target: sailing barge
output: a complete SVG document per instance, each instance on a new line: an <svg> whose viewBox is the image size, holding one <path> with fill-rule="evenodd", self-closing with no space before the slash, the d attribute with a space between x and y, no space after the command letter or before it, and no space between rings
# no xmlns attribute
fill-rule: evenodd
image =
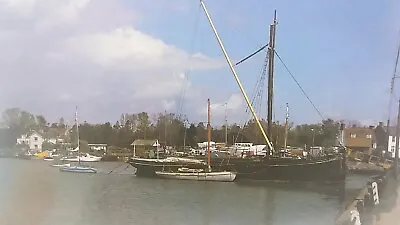
<svg viewBox="0 0 400 225"><path fill-rule="evenodd" d="M276 153L262 158L214 158L209 166L221 171L232 171L236 172L236 180L250 179L253 180L269 180L292 181L344 181L346 173L345 149L344 148L337 154L326 155L322 157L318 158L305 159L301 158L289 158L281 157L279 152L275 151L262 126L251 104L220 38L203 1L201 0L200 3L207 17L211 27L224 55L234 77L259 129L267 144L268 151ZM179 168L186 167L196 169L200 169L204 168L205 162L193 159L177 158L168 157L164 159L143 159L134 157L130 160L130 164L137 169L136 176L154 176L161 171L167 170L172 171L178 171ZM272 115L273 72L275 48L276 15L275 13L274 23L270 25L270 40L268 48L269 59L268 68L268 94L268 130L270 130Z"/></svg>

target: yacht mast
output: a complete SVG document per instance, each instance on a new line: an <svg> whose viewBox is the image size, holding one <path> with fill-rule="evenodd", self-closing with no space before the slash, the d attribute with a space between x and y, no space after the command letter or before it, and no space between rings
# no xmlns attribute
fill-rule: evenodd
<svg viewBox="0 0 400 225"><path fill-rule="evenodd" d="M79 136L79 132L78 117L78 107L76 106L75 118L76 130L77 136L77 140L78 156L78 164L80 164L80 149Z"/></svg>
<svg viewBox="0 0 400 225"><path fill-rule="evenodd" d="M284 144L284 152L286 152L287 145L288 129L289 112L289 106L287 102L286 104L286 112L285 125L285 129Z"/></svg>
<svg viewBox="0 0 400 225"><path fill-rule="evenodd" d="M242 85L230 59L220 38L211 18L208 12L203 0L200 0L200 3L206 15L212 29L217 40L229 66L234 77L246 102L264 138L270 150L273 150L273 147L258 118L256 114Z"/></svg>
<svg viewBox="0 0 400 225"><path fill-rule="evenodd" d="M211 171L211 153L210 148L211 134L210 117L210 99L208 99L207 106L208 117L207 122L207 137L208 141L207 148L207 157L208 169L210 173Z"/></svg>
<svg viewBox="0 0 400 225"><path fill-rule="evenodd" d="M399 39L399 44L397 52L396 60L395 63L393 75L391 80L391 84L390 91L388 112L387 129L386 128L389 137L390 118L391 112L392 99L394 90L395 79L400 77L398 76L397 75L397 69L399 60L400 52L400 41Z"/></svg>
<svg viewBox="0 0 400 225"><path fill-rule="evenodd" d="M272 129L273 107L273 102L274 70L274 64L275 46L275 42L276 22L277 24L276 17L276 11L275 9L274 15L274 19L273 24L270 25L270 38L268 48L268 95L267 102L268 100L267 128L267 133L270 137L272 134Z"/></svg>

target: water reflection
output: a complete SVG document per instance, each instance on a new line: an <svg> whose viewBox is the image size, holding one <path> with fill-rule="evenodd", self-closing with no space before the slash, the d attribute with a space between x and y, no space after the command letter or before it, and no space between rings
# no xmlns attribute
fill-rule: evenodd
<svg viewBox="0 0 400 225"><path fill-rule="evenodd" d="M321 224L321 219L326 224L333 223L337 212L340 208L343 195L344 184L324 184L317 186L305 183L244 182L236 183L214 183L153 179L140 178L130 175L104 172L94 175L63 173L39 161L17 161L0 162L0 180L9 185L1 185L1 193L7 193L8 198L2 198L0 221L6 221L10 224L70 225L75 224L95 225L124 224L172 224L176 225L185 224L197 225L208 224L267 224L271 225L292 224ZM118 164L106 164L100 163L95 166L104 171L115 168ZM9 180L9 173L3 171L13 171L13 180ZM347 182L345 186L353 186L357 185ZM36 223L25 223L22 218L30 221Z"/></svg>

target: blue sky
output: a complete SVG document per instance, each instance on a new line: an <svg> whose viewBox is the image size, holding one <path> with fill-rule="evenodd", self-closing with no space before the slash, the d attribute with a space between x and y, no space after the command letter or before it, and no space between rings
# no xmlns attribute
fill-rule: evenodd
<svg viewBox="0 0 400 225"><path fill-rule="evenodd" d="M326 117L334 117L340 119L357 119L361 121L378 121L387 119L388 92L390 77L392 76L400 28L399 18L396 14L399 10L399 4L394 1L367 2L363 1L248 1L205 1L232 59L240 59L268 41L268 27L273 17L273 10L277 9L278 16L277 39L277 50L311 98ZM153 18L150 25L146 24L143 29L160 37L167 42L186 49L190 49L191 34L198 14L198 4L194 1L185 12L172 14L166 17L160 16ZM276 96L275 103L277 118L282 116L285 102L289 103L292 111L291 116L294 121L305 122L318 120L319 116L301 93L299 89L277 59L276 61L275 84ZM235 93L238 89L228 69L224 68L220 70L192 76L193 82L200 82L212 89L218 89L223 93ZM222 56L202 10L200 16L200 23L196 39L196 49L210 56ZM240 67L238 71L246 88L250 93L260 73L264 52ZM224 82L223 89L220 85Z"/></svg>
<svg viewBox="0 0 400 225"><path fill-rule="evenodd" d="M192 121L203 121L206 97L212 100L216 124L223 121L223 107L216 106L230 101L229 120L238 122L249 116L244 112L244 103L238 99L239 90L225 62L203 11L199 10L199 1L177 0L166 1L158 0L150 2L125 0L109 2L103 0L67 1L44 7L40 1L35 1L29 6L15 3L11 0L3 0L9 7L4 15L10 21L15 21L15 26L0 22L0 26L7 29L0 34L4 44L18 46L20 50L3 51L3 57L9 60L6 67L7 75L3 75L2 97L0 101L1 108L19 106L35 113L47 115L52 121L61 116L68 117L77 104L82 111L82 116L89 121L117 121L121 112L138 112L145 110L151 113L177 110L182 83L181 74L186 70L190 70L189 85L184 111ZM389 85L400 35L400 4L396 0L378 1L326 1L306 0L302 1L208 0L206 4L231 58L237 61L268 42L268 28L276 8L278 18L276 51L284 60L313 101L326 117L337 119L358 120L366 124L387 120ZM277 58L275 61L275 111L277 120L283 120L285 102L289 103L291 111L291 120L296 123L321 121L319 117ZM249 96L260 74L265 54L262 52L236 68ZM19 84L22 77L36 83L38 77L50 87L63 80L68 88L56 88L49 92L36 90L31 85L24 87L26 93L22 95L10 87ZM170 90L151 97L138 95L152 88ZM21 71L25 64L29 65L31 76L27 79L25 70ZM189 60L189 54L201 53L202 57ZM32 58L38 59L41 54L46 57L32 66ZM152 61L155 53L169 56ZM136 54L149 56L150 60L137 59ZM196 21L198 19L197 35L193 38ZM33 99L42 99L39 103L32 104ZM163 61L174 66L158 65ZM156 82L163 85L159 88L153 87ZM397 106L392 106L392 118ZM260 117L266 117L264 108Z"/></svg>

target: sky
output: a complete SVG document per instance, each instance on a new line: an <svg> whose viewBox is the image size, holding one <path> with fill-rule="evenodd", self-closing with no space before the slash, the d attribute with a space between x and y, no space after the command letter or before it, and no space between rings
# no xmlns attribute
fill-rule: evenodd
<svg viewBox="0 0 400 225"><path fill-rule="evenodd" d="M198 0L14 0L0 0L0 110L16 106L35 114L43 114L50 122L62 117L72 122L76 105L79 111L79 119L95 123L117 121L122 113L135 113L146 111L152 114L166 111L185 114L189 121L197 122L206 121L207 98L211 99L212 123L223 124L226 113L228 123L242 123L250 117L241 94L218 45ZM367 125L387 120L390 80L393 75L396 53L400 38L400 2L396 0L372 1L318 0L289 1L231 0L204 0L231 59L234 63L268 43L269 29L276 8L278 20L276 42L276 50L314 103L326 118L356 120ZM291 121L297 124L317 122L322 119L311 105L277 58L275 64L274 120L284 121L285 103L289 104ZM237 71L247 93L251 96L264 64L264 51L236 67ZM261 118L266 118L266 103L257 109ZM395 94L400 97L400 80L396 81ZM394 102L390 115L395 119L397 107Z"/></svg>

